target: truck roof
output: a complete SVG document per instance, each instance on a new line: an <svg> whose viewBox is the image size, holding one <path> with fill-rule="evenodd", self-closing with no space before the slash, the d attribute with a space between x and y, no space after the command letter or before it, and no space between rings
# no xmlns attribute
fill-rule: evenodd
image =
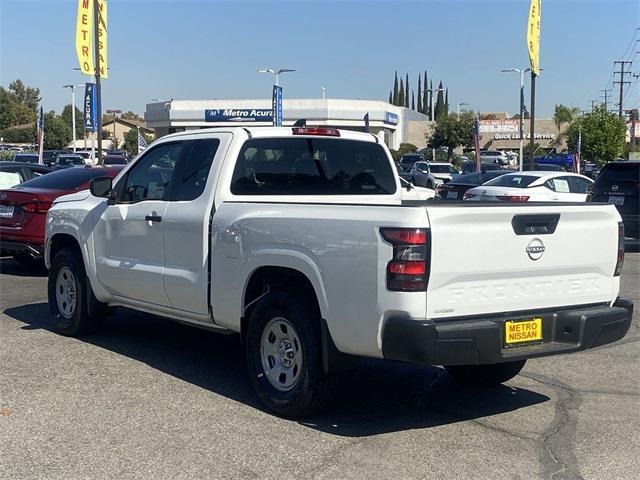
<svg viewBox="0 0 640 480"><path fill-rule="evenodd" d="M178 132L162 137L162 139L179 137L185 135L202 134L222 132L239 133L249 134L253 138L260 138L293 137L293 128L325 129L337 130L340 137L320 134L310 134L309 136L324 138L338 138L379 143L379 139L374 134L348 130L336 129L331 127L319 126L295 127L290 126L280 127L257 127L215 127L196 130L187 130L182 132ZM308 136L303 134L298 134L294 136Z"/></svg>

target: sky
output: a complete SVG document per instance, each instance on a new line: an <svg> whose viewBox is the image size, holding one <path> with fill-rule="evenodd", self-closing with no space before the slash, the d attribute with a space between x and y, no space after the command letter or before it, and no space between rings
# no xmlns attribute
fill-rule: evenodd
<svg viewBox="0 0 640 480"><path fill-rule="evenodd" d="M499 72L504 68L529 66L524 34L530 0L366 1L250 1L108 0L108 41L110 78L103 82L103 109L131 110L141 114L152 99L237 99L270 97L272 77L257 73L258 68L283 66L298 70L281 77L285 98L321 98L321 85L327 89L327 97L387 100L396 70L410 76L410 86L417 90L417 75L426 69L430 78L449 88L451 110L460 102L469 103L469 108L485 112L518 112L518 75ZM636 59L631 72L640 72L640 0L542 0L541 65L544 70L536 83L536 116L551 117L555 103L561 103L587 110L604 88L612 88L613 61L625 58ZM60 86L89 80L77 70L75 43L76 0L0 0L0 85L5 87L16 78L40 89L44 109L60 111L70 100L70 92ZM624 103L638 107L640 93L639 80L632 77Z"/></svg>

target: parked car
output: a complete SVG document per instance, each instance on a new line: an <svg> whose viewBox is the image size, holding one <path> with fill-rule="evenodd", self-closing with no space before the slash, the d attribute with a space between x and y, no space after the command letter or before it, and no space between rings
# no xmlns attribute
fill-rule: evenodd
<svg viewBox="0 0 640 480"><path fill-rule="evenodd" d="M39 155L34 153L16 153L13 159L14 162L25 163L38 164L39 162Z"/></svg>
<svg viewBox="0 0 640 480"><path fill-rule="evenodd" d="M476 161L466 161L460 164L460 170L462 174L472 173L476 172ZM481 172L484 172L497 170L501 170L504 168L500 164L485 162L481 162Z"/></svg>
<svg viewBox="0 0 640 480"><path fill-rule="evenodd" d="M16 162L0 162L0 189L10 188L14 186L39 176L54 171L50 168L39 164Z"/></svg>
<svg viewBox="0 0 640 480"><path fill-rule="evenodd" d="M91 151L85 150L78 150L73 154L79 155L83 157L87 165L93 165L93 162L94 156Z"/></svg>
<svg viewBox="0 0 640 480"><path fill-rule="evenodd" d="M527 202L586 202L588 189L594 181L583 175L565 172L561 173L554 173L542 171L533 171L531 172L517 172L505 174L491 180L480 186L468 190L464 195L464 200L479 201Z"/></svg>
<svg viewBox="0 0 640 480"><path fill-rule="evenodd" d="M410 172L416 162L423 162L424 158L422 154L418 153L409 153L403 155L400 159L399 164L405 172Z"/></svg>
<svg viewBox="0 0 640 480"><path fill-rule="evenodd" d="M43 153L43 163L47 166L54 166L58 155L63 154L72 153L68 150L44 150Z"/></svg>
<svg viewBox="0 0 640 480"><path fill-rule="evenodd" d="M71 168L71 167L86 166L85 160L81 155L73 154L61 154L56 157L55 164L55 169L57 170Z"/></svg>
<svg viewBox="0 0 640 480"><path fill-rule="evenodd" d="M0 190L0 250L11 255L19 262L26 264L42 258L45 243L44 239L46 215L54 200L63 195L86 190L91 179L102 176L115 177L122 169L117 167L86 167L56 171L34 178L9 189ZM82 195L89 196L87 191Z"/></svg>
<svg viewBox="0 0 640 480"><path fill-rule="evenodd" d="M441 184L436 187L435 194L435 198L441 200L463 200L465 192L486 182L499 176L509 173L509 170L500 169L498 170L490 170L478 173L475 172L461 175L446 184Z"/></svg>
<svg viewBox="0 0 640 480"><path fill-rule="evenodd" d="M108 154L110 155L105 155L103 158L103 165L125 165L128 163L126 157L122 155Z"/></svg>
<svg viewBox="0 0 640 480"><path fill-rule="evenodd" d="M287 417L306 416L324 407L337 390L339 374L356 366L359 356L443 366L462 384L496 385L516 376L528 358L576 352L622 339L631 325L633 302L619 298L621 261L618 212L610 205L504 205L500 208L405 203L388 147L370 134L323 127L231 127L175 133L154 141L117 179L93 178L88 192L62 197L47 214L45 260L49 269L48 290L52 329L69 337L96 331L110 304L124 306L222 333L236 332L241 335L248 375L259 399L272 411ZM575 246L585 239L594 246L588 253Z"/></svg>
<svg viewBox="0 0 640 480"><path fill-rule="evenodd" d="M459 174L459 171L449 163L416 162L410 172L412 181L415 185L431 189L435 189L437 185L449 182L453 178Z"/></svg>
<svg viewBox="0 0 640 480"><path fill-rule="evenodd" d="M590 202L604 202L615 205L622 218L626 235L637 239L640 235L640 206L639 202L640 192L640 161L618 161L605 164L591 189Z"/></svg>
<svg viewBox="0 0 640 480"><path fill-rule="evenodd" d="M534 162L534 166L533 170L531 170L529 162L525 162L523 166L523 171L548 171L565 172L566 170L562 166L554 164L546 164L542 163Z"/></svg>
<svg viewBox="0 0 640 480"><path fill-rule="evenodd" d="M485 162L496 163L504 166L509 164L509 158L506 153L499 151L485 150L481 150L480 155L481 161Z"/></svg>

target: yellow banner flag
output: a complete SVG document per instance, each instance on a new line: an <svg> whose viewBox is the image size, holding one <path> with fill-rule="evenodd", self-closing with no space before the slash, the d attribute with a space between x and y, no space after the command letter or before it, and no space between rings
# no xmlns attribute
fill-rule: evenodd
<svg viewBox="0 0 640 480"><path fill-rule="evenodd" d="M100 61L99 65L100 69L100 78L108 78L107 43L107 0L98 0L97 2L99 15L97 28L98 34L99 55Z"/></svg>
<svg viewBox="0 0 640 480"><path fill-rule="evenodd" d="M531 70L535 75L539 75L540 67L539 55L540 39L541 6L541 0L531 0L527 28L527 41Z"/></svg>
<svg viewBox="0 0 640 480"><path fill-rule="evenodd" d="M76 50L81 73L88 75L94 75L93 46L93 0L78 0L77 18L76 27Z"/></svg>

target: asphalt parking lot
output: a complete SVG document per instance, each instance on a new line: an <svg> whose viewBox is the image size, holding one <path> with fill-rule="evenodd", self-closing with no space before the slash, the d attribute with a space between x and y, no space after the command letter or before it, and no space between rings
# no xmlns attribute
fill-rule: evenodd
<svg viewBox="0 0 640 480"><path fill-rule="evenodd" d="M393 478L640 479L640 325L636 309L632 327L624 340L602 348L571 355L529 361L522 374L498 389L474 391L459 388L442 369L366 360L358 372L350 375L336 405L327 413L300 421L286 421L263 411L247 380L238 338L204 332L147 315L121 309L107 321L102 333L82 339L65 338L48 330L45 270L24 270L7 258L0 263L0 479L60 478L364 478L368 480ZM622 277L622 295L640 303L640 251L638 242L630 240Z"/></svg>

